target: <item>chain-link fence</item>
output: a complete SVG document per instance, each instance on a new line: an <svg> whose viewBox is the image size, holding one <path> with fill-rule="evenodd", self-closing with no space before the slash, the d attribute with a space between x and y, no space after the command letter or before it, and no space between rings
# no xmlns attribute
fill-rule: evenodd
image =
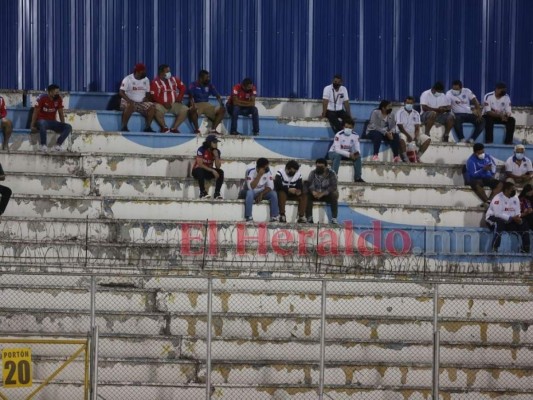
<svg viewBox="0 0 533 400"><path fill-rule="evenodd" d="M522 399L533 398L533 341L530 332L533 292L530 282L447 281L383 279L338 279L334 277L308 277L262 272L247 277L225 274L187 275L111 275L3 273L0 277L0 336L5 340L25 338L69 339L86 337L94 324L98 327L97 347L90 351L97 360L97 398L109 400L166 399L320 399L427 398L439 391L442 399L461 394L461 398L490 399L504 394ZM77 358L34 399L83 398L84 361ZM33 354L32 365L35 382L42 382L50 371L68 358L66 345L30 345ZM0 387L0 393L7 399L25 398L18 389ZM2 349L14 346L3 342Z"/></svg>

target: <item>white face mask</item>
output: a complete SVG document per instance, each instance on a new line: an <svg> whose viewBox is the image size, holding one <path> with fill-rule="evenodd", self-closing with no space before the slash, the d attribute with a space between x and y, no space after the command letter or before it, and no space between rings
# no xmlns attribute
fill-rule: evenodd
<svg viewBox="0 0 533 400"><path fill-rule="evenodd" d="M434 95L435 97L439 97L443 94L440 92L435 92Z"/></svg>
<svg viewBox="0 0 533 400"><path fill-rule="evenodd" d="M348 136L352 134L352 129L350 128L344 128L344 134Z"/></svg>
<svg viewBox="0 0 533 400"><path fill-rule="evenodd" d="M524 154L522 153L515 153L515 156L517 160L522 160L524 158Z"/></svg>
<svg viewBox="0 0 533 400"><path fill-rule="evenodd" d="M459 96L461 94L461 90L452 90L452 94L455 96Z"/></svg>
<svg viewBox="0 0 533 400"><path fill-rule="evenodd" d="M413 105L411 104L405 104L404 108L405 108L406 111L412 111L413 107Z"/></svg>
<svg viewBox="0 0 533 400"><path fill-rule="evenodd" d="M172 76L170 71L168 72L166 72L165 75L165 79L170 79L171 77Z"/></svg>
<svg viewBox="0 0 533 400"><path fill-rule="evenodd" d="M478 159L482 160L485 159L485 153L481 153L477 155Z"/></svg>

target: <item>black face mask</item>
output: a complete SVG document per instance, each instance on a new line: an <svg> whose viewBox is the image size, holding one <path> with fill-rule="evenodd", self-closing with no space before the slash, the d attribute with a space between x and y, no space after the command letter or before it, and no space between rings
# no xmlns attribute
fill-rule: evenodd
<svg viewBox="0 0 533 400"><path fill-rule="evenodd" d="M53 100L59 100L60 99L60 95L58 94L57 94L53 96Z"/></svg>
<svg viewBox="0 0 533 400"><path fill-rule="evenodd" d="M140 73L139 76L139 80L143 79L147 77L147 74L145 73Z"/></svg>
<svg viewBox="0 0 533 400"><path fill-rule="evenodd" d="M287 176L290 177L292 177L296 174L293 172L287 172Z"/></svg>
<svg viewBox="0 0 533 400"><path fill-rule="evenodd" d="M341 84L337 83L333 83L333 88L337 90L338 89L340 88Z"/></svg>
<svg viewBox="0 0 533 400"><path fill-rule="evenodd" d="M325 167L316 167L316 173L320 175L324 173L325 171Z"/></svg>
<svg viewBox="0 0 533 400"><path fill-rule="evenodd" d="M386 109L386 114L391 114L392 113L392 109Z"/></svg>
<svg viewBox="0 0 533 400"><path fill-rule="evenodd" d="M510 192L510 197L512 197L516 196L516 190L514 190Z"/></svg>
<svg viewBox="0 0 533 400"><path fill-rule="evenodd" d="M502 90L501 92L500 90L500 96L505 96L507 94L506 90Z"/></svg>
<svg viewBox="0 0 533 400"><path fill-rule="evenodd" d="M210 84L210 79L208 79L204 81L204 85L206 85L206 86Z"/></svg>

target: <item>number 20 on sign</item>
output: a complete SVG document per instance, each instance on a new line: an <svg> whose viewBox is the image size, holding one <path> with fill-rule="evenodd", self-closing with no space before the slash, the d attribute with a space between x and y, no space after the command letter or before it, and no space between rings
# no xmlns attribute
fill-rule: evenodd
<svg viewBox="0 0 533 400"><path fill-rule="evenodd" d="M6 388L29 387L33 385L32 378L31 348L5 348L1 350L2 358L2 365L3 387Z"/></svg>

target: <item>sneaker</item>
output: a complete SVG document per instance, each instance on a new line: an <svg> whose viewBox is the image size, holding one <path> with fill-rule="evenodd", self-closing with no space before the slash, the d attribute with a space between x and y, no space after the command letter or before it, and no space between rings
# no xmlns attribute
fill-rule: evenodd
<svg viewBox="0 0 533 400"><path fill-rule="evenodd" d="M199 129L195 129L194 132L196 134L200 134L201 133Z"/></svg>
<svg viewBox="0 0 533 400"><path fill-rule="evenodd" d="M276 217L271 217L270 220L270 222L280 222L280 216L274 216Z"/></svg>
<svg viewBox="0 0 533 400"><path fill-rule="evenodd" d="M224 199L222 195L219 193L215 193L214 195L214 199L218 200L222 200Z"/></svg>
<svg viewBox="0 0 533 400"><path fill-rule="evenodd" d="M249 216L251 217L245 217L245 221L248 223L252 223L254 222L253 217Z"/></svg>
<svg viewBox="0 0 533 400"><path fill-rule="evenodd" d="M121 127L120 131L125 132L129 132L129 130L127 126L122 126L124 127Z"/></svg>
<svg viewBox="0 0 533 400"><path fill-rule="evenodd" d="M442 140L442 142L448 142L449 140L449 135L443 135Z"/></svg>
<svg viewBox="0 0 533 400"><path fill-rule="evenodd" d="M62 152L63 150L62 146L58 144L57 144L53 147L53 151L58 152Z"/></svg>
<svg viewBox="0 0 533 400"><path fill-rule="evenodd" d="M253 132L253 136L259 136L259 132Z"/></svg>
<svg viewBox="0 0 533 400"><path fill-rule="evenodd" d="M210 132L210 134L221 135L223 134L215 129L211 129Z"/></svg>
<svg viewBox="0 0 533 400"><path fill-rule="evenodd" d="M230 135L241 135L239 132L235 131L231 132L230 131Z"/></svg>
<svg viewBox="0 0 533 400"><path fill-rule="evenodd" d="M359 179L355 179L354 182L359 183L367 183L361 178L357 178Z"/></svg>
<svg viewBox="0 0 533 400"><path fill-rule="evenodd" d="M402 162L401 158L399 157L401 156L396 156L393 158L393 162L396 163Z"/></svg>
<svg viewBox="0 0 533 400"><path fill-rule="evenodd" d="M379 156L377 155L373 155L372 160L373 161L379 161Z"/></svg>
<svg viewBox="0 0 533 400"><path fill-rule="evenodd" d="M41 151L46 153L47 151L48 153L48 147L45 145L41 145L40 148Z"/></svg>
<svg viewBox="0 0 533 400"><path fill-rule="evenodd" d="M313 218L314 217L307 217L306 220L306 222L312 224L314 223Z"/></svg>
<svg viewBox="0 0 533 400"><path fill-rule="evenodd" d="M463 139L460 140L459 143L466 143L467 141L467 140L463 138Z"/></svg>
<svg viewBox="0 0 533 400"><path fill-rule="evenodd" d="M474 139L471 138L467 140L467 143L472 144L474 144L475 140L474 142Z"/></svg>
<svg viewBox="0 0 533 400"><path fill-rule="evenodd" d="M206 192L201 192L200 195L200 199L208 199L212 197Z"/></svg>
<svg viewBox="0 0 533 400"><path fill-rule="evenodd" d="M303 217L299 217L297 221L299 223L306 223L308 222L307 218L306 218L302 216Z"/></svg>
<svg viewBox="0 0 533 400"><path fill-rule="evenodd" d="M338 225L338 223L337 218L332 218L330 222L332 225Z"/></svg>
<svg viewBox="0 0 533 400"><path fill-rule="evenodd" d="M285 215L280 215L279 218L279 222L285 223L287 222L286 217Z"/></svg>
<svg viewBox="0 0 533 400"><path fill-rule="evenodd" d="M173 133L178 134L180 133L179 129L173 129L175 128L169 130L171 131L169 132Z"/></svg>
<svg viewBox="0 0 533 400"><path fill-rule="evenodd" d="M145 127L144 132L151 133L155 133L155 132L152 128L148 126L149 127Z"/></svg>
<svg viewBox="0 0 533 400"><path fill-rule="evenodd" d="M160 132L163 133L169 133L170 131L171 130L167 127L163 127L165 128L161 128Z"/></svg>

